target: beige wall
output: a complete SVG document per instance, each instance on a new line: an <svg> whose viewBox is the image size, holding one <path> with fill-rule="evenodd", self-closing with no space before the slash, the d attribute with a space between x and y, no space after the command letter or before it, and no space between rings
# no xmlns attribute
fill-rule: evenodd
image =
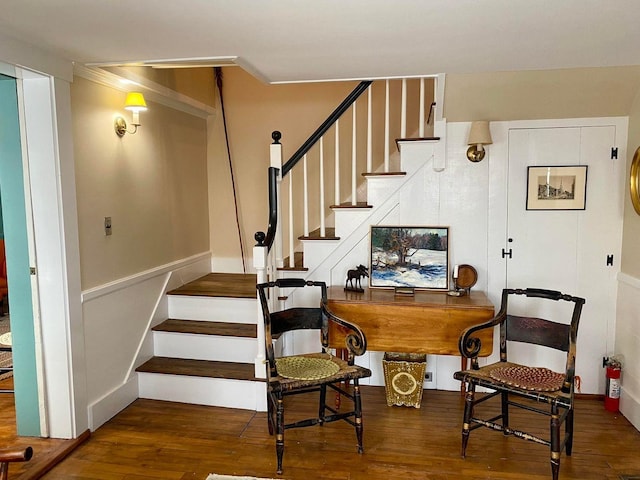
<svg viewBox="0 0 640 480"><path fill-rule="evenodd" d="M84 290L209 250L207 204L206 121L148 101L149 111L141 113L141 126L136 134L118 138L113 129L113 119L120 114L130 121L130 113L122 109L125 93L76 77L71 90L81 266L82 286ZM103 224L105 215L112 217L113 234L105 237Z"/></svg>
<svg viewBox="0 0 640 480"><path fill-rule="evenodd" d="M268 218L268 203L267 172L272 131L278 130L282 132L283 162L287 160L355 87L358 82L334 82L307 84L265 85L239 68L223 68L223 90L235 180L241 228L246 257L250 258L256 230L266 231ZM215 263L218 258L225 266L231 263L224 260L239 254L238 237L230 178L230 169L225 146L222 119L218 116L211 132L213 154L210 154L211 222L211 242ZM341 199L345 202L351 190L351 112L347 112L340 125L341 185ZM328 207L334 203L333 179L334 175L334 129L326 134L325 147L325 173L327 196L325 216L329 214ZM373 129L374 169L383 162L383 117L379 116L379 124L374 123ZM360 152L365 152L366 145L366 94L358 102L358 143ZM310 198L318 193L318 147L309 152L309 174ZM299 184L302 174L298 169L294 189L295 204L294 209L298 226L302 229L302 188ZM412 104L408 106L407 136L416 136L418 129L418 104ZM391 118L400 119L399 102L401 82L391 84L392 107L390 112ZM373 88L374 108L384 109L384 82L379 82ZM366 156L361 153L358 158L357 183L363 182L360 172L366 172ZM311 230L318 228L320 213L312 209L309 222ZM432 100L433 84L430 80L425 85L427 111ZM409 97L418 95L419 81L415 80L408 83ZM399 120L392 122L391 143L399 136ZM283 208L288 208L288 201L283 198ZM295 238L304 232L296 230Z"/></svg>
<svg viewBox="0 0 640 480"><path fill-rule="evenodd" d="M634 210L629 195L628 173L630 169L630 164L635 151L640 144L640 91L630 106L625 184L625 200L621 268L622 272L618 288L618 298L616 324L615 354L623 357L622 391L621 396L621 412L640 430L640 336L639 332L640 320L640 217Z"/></svg>
<svg viewBox="0 0 640 480"><path fill-rule="evenodd" d="M626 189L622 255L622 271L636 278L640 279L640 217L635 211L632 205L629 194L629 183L627 180ZM639 91L630 107L628 140L627 153L627 172L629 172L632 158L636 150L640 145L640 91Z"/></svg>
<svg viewBox="0 0 640 480"><path fill-rule="evenodd" d="M640 85L640 65L631 67L589 68L536 71L504 72L495 72L475 74L448 74L446 78L444 115L448 121L468 121L486 119L495 121L502 120L514 120L626 116Z"/></svg>
<svg viewBox="0 0 640 480"><path fill-rule="evenodd" d="M267 169L269 165L269 148L272 130L281 130L285 162L355 86L356 82L282 85L265 85L237 67L223 68L223 89L230 143L230 149L236 181L236 189L242 236L247 258L251 257L255 231L267 229L268 208ZM235 219L233 215L233 198L230 186L229 164L225 147L221 116L219 115L212 130L214 141L215 156L210 162L213 196L211 218L211 242L215 263L217 257L229 258L239 251Z"/></svg>

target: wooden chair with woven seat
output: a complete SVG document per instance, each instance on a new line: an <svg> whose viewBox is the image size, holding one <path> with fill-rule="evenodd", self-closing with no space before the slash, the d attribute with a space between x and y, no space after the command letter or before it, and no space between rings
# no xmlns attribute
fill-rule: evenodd
<svg viewBox="0 0 640 480"><path fill-rule="evenodd" d="M284 450L284 433L287 429L310 426L344 420L355 428L358 452L363 453L363 425L359 379L371 376L371 370L354 364L354 358L366 352L366 339L359 327L332 314L326 306L327 288L325 282L314 282L301 279L281 279L273 282L258 284L257 288L264 318L266 359L268 420L269 433L276 436L277 473L281 475ZM290 331L303 329L318 329L320 334L321 352L276 358L273 341L273 337ZM319 287L320 297L316 307L299 307L270 312L268 299L271 294L276 298L275 288L302 288L305 287ZM318 416L291 423L285 424L285 396L319 391ZM329 348L329 322L334 322L348 331L345 344L348 354L346 361L331 354ZM348 411L339 411L326 403L327 387L353 402L353 408Z"/></svg>
<svg viewBox="0 0 640 480"><path fill-rule="evenodd" d="M470 431L482 426L550 447L552 478L557 480L559 471L561 451L565 448L567 456L571 455L573 435L575 363L577 330L585 299L564 294L557 291L538 289L503 289L501 306L497 316L485 323L468 328L462 332L459 342L459 348L462 356L471 359L471 369L454 373L454 377L466 384L466 393L462 432L462 457L465 457ZM565 372L557 373L542 367L535 367L509 362L507 356L507 344L513 351L517 346L516 341L549 347L566 353ZM524 296L537 299L535 308L542 308L541 302L569 302L565 308L572 314L569 323L561 323L531 316L521 316L510 314L508 308L509 297ZM550 417L550 438L543 438L511 427L509 423L509 406L517 407ZM480 367L477 359L482 345L475 332L500 325L500 362ZM476 417L476 406L496 396L500 397L500 415L485 419ZM477 386L489 388L490 393L476 397ZM548 405L548 410L536 405L536 402ZM565 434L561 439L561 427L564 422Z"/></svg>

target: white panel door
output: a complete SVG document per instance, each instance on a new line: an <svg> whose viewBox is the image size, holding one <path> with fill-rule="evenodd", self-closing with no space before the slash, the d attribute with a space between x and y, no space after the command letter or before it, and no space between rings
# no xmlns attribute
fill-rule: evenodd
<svg viewBox="0 0 640 480"><path fill-rule="evenodd" d="M545 288L586 298L579 329L576 374L581 377L582 393L602 393L604 389L602 358L611 347L615 322L615 278L620 257L622 222L622 196L624 189L624 160L611 160L611 149L615 144L616 126L588 126L590 127L511 129L509 133L508 219L506 250L511 250L512 257L507 259L507 286L511 288ZM526 210L527 166L557 166L587 165L586 210ZM514 361L527 361L559 371L564 371L564 355L542 347L526 345L509 351L510 357L515 354ZM535 306L531 314L568 323L570 319L570 309L554 303L546 308ZM607 266L608 255L613 255L613 265ZM517 299L516 307L520 308L525 299Z"/></svg>

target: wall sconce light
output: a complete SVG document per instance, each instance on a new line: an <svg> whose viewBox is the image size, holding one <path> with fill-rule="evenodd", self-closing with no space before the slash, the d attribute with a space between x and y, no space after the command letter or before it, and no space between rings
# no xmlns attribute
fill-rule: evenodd
<svg viewBox="0 0 640 480"><path fill-rule="evenodd" d="M488 121L474 121L472 124L468 139L468 145L470 145L466 153L468 159L472 162L480 162L485 156L486 152L483 146L486 145L492 144L492 140Z"/></svg>
<svg viewBox="0 0 640 480"><path fill-rule="evenodd" d="M127 94L124 109L132 111L132 124L134 128L133 131L127 131L127 123L123 117L119 116L115 119L114 126L115 132L119 137L123 137L125 133L135 134L140 125L139 118L139 112L148 110L143 94L138 92L131 92Z"/></svg>

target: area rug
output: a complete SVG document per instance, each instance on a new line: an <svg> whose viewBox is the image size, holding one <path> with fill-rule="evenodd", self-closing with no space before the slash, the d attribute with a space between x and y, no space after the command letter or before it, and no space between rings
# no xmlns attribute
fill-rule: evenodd
<svg viewBox="0 0 640 480"><path fill-rule="evenodd" d="M0 346L6 347L7 346L11 346L10 320L8 315L0 318ZM0 351L0 368L12 367L12 353L9 351ZM8 378L12 376L14 372L11 371L0 374L0 380Z"/></svg>
<svg viewBox="0 0 640 480"><path fill-rule="evenodd" d="M213 474L209 474L206 480L263 480L275 480L277 479L262 477L239 476L221 475Z"/></svg>

